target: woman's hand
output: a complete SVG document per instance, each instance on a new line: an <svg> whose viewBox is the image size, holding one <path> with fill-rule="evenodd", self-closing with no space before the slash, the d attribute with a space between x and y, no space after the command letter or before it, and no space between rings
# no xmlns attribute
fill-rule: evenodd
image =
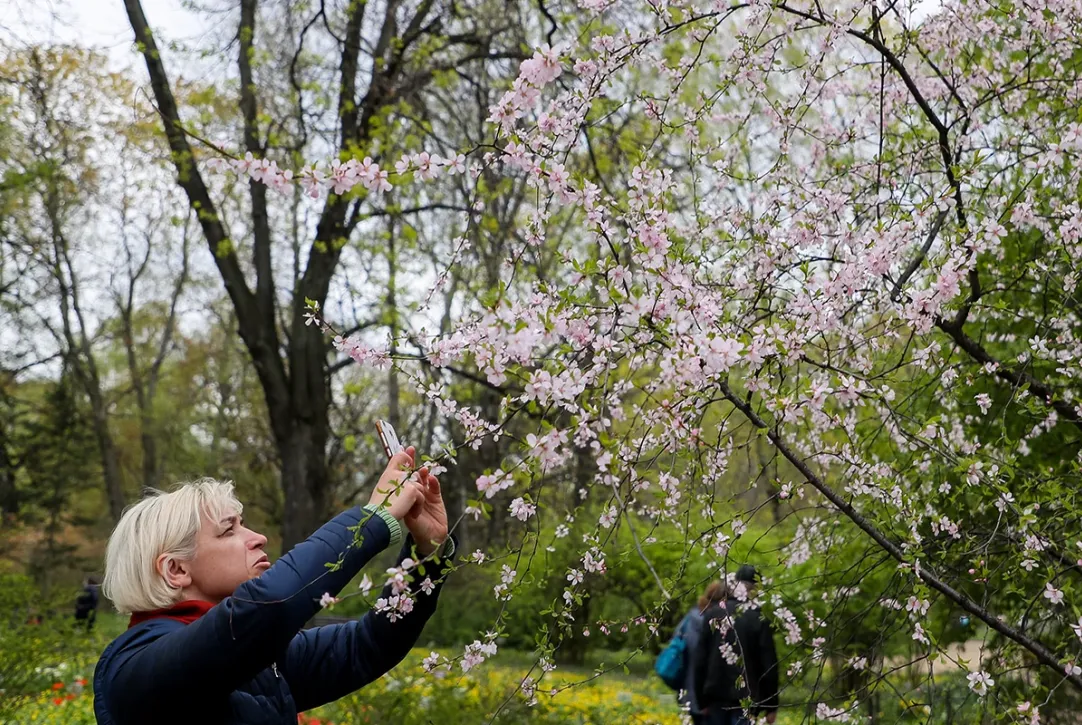
<svg viewBox="0 0 1082 725"><path fill-rule="evenodd" d="M435 552L448 536L448 520L438 479L429 473L428 468L421 468L417 475L422 487L420 499L408 513L404 522L415 542L420 555L426 557Z"/></svg>
<svg viewBox="0 0 1082 725"><path fill-rule="evenodd" d="M395 454L390 460L370 498L369 504L386 508L393 517L400 521L406 518L414 508L420 504L425 492L424 487L421 482L429 476L426 468L419 471L417 479L409 480L410 472L414 463L415 450L412 446Z"/></svg>

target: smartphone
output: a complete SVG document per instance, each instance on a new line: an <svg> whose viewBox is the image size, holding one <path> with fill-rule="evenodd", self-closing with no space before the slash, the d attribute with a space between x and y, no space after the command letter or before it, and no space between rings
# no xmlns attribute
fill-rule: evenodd
<svg viewBox="0 0 1082 725"><path fill-rule="evenodd" d="M377 420L375 424L378 436L389 460L396 453L405 450L399 440L393 427L388 422L381 420Z"/></svg>

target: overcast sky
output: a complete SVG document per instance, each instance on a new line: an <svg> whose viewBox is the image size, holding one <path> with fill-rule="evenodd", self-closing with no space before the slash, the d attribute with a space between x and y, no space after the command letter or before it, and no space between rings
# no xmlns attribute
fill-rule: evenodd
<svg viewBox="0 0 1082 725"><path fill-rule="evenodd" d="M117 66L131 65L135 59L132 50L133 35L124 9L123 0L0 0L0 24L5 42L19 44L42 43L74 43L99 49L107 53ZM171 40L197 36L203 24L198 15L182 8L181 0L143 0L143 7L152 28Z"/></svg>
<svg viewBox="0 0 1082 725"><path fill-rule="evenodd" d="M7 39L17 37L24 42L66 41L107 50L115 60L123 62L129 55L132 35L123 6L123 0L0 0L0 24ZM143 7L152 28L175 39L198 35L202 23L198 15L182 8L182 0L143 0ZM940 5L940 0L911 0L900 5L912 5L911 22L917 22Z"/></svg>

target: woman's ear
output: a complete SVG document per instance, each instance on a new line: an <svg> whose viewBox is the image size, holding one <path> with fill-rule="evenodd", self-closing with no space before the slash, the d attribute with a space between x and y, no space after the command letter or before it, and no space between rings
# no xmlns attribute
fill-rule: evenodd
<svg viewBox="0 0 1082 725"><path fill-rule="evenodd" d="M178 559L174 556L169 554L161 554L157 561L157 569L169 586L175 589L181 590L191 585L192 580L189 562Z"/></svg>

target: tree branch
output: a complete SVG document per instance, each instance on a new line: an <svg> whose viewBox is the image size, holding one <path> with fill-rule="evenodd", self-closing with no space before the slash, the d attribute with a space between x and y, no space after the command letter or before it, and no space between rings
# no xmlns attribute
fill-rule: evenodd
<svg viewBox="0 0 1082 725"><path fill-rule="evenodd" d="M299 340L303 334L303 298L308 297L321 303L325 301L331 278L338 262L345 233L343 226L348 208L348 201L337 194L328 194L317 226L315 239L310 249L309 260L301 279L300 292L294 305L292 339ZM359 66L360 38L366 4L365 0L351 0L348 7L346 36L342 41L340 72L341 82L338 101L338 114L341 121L338 153L345 152L358 144L362 137L367 135L360 122L359 105L356 98L357 77Z"/></svg>
<svg viewBox="0 0 1082 725"><path fill-rule="evenodd" d="M273 273L271 255L271 237L267 201L268 186L249 177L248 184L252 208L253 258L256 274L255 302L260 323L276 351L279 346L277 331ZM255 28L258 0L242 0L238 38L239 42L238 63L240 79L240 104L243 120L243 130L245 149L258 159L266 154L260 138L258 123L258 104L251 62L255 52L254 46Z"/></svg>
<svg viewBox="0 0 1082 725"><path fill-rule="evenodd" d="M958 322L948 322L937 316L934 324L953 339L956 344L977 362L994 366L996 376L1016 387L1026 386L1034 394L1055 410L1060 416L1073 423L1082 431L1082 417L1073 405L1057 397L1053 389L1029 373L1007 367L989 353L975 340L967 335Z"/></svg>
<svg viewBox="0 0 1082 725"><path fill-rule="evenodd" d="M558 27L557 22L545 4L543 0L536 0L538 7L550 25L550 27L546 35L546 40L550 47L554 45L553 40Z"/></svg>
<svg viewBox="0 0 1082 725"><path fill-rule="evenodd" d="M850 504L844 500L813 471L808 466L804 461L751 407L734 393L727 383L723 381L720 386L721 392L752 424L761 429L779 452L825 497L842 513L870 537L885 551L900 563L909 564L902 549L887 537ZM1070 674L1053 653L1042 644L1009 625L962 593L943 581L925 566L914 572L920 579L996 631L1015 642L1031 653L1042 663L1056 672L1082 692L1082 676Z"/></svg>
<svg viewBox="0 0 1082 725"><path fill-rule="evenodd" d="M947 215L946 211L940 210L937 214L923 247L912 260L893 287L890 296L891 301L897 302L904 286L920 266L939 233Z"/></svg>
<svg viewBox="0 0 1082 725"><path fill-rule="evenodd" d="M157 352L151 366L148 378L148 397L153 400L162 365L169 349L175 329L178 306L184 288L188 281L189 269L189 237L187 220L186 219L182 236L182 265L171 297L169 311Z"/></svg>
<svg viewBox="0 0 1082 725"><path fill-rule="evenodd" d="M209 248L236 313L241 335L251 355L266 396L272 420L288 420L288 389L286 372L275 342L275 335L263 327L254 296L247 284L235 251L197 166L183 129L178 107L160 53L147 22L140 0L124 0L126 11L138 45L146 64L158 111L160 115L177 174L177 181L188 197L191 209L196 214Z"/></svg>
<svg viewBox="0 0 1082 725"><path fill-rule="evenodd" d="M948 127L939 117L922 93L913 78L899 58L883 42L863 31L848 27L846 33L861 40L875 49L898 74L913 98L935 130L947 180L954 194L959 225L967 229L967 225L960 183L955 174L953 167L956 162L950 148ZM825 18L782 4L777 7L787 12L823 25L834 25Z"/></svg>

